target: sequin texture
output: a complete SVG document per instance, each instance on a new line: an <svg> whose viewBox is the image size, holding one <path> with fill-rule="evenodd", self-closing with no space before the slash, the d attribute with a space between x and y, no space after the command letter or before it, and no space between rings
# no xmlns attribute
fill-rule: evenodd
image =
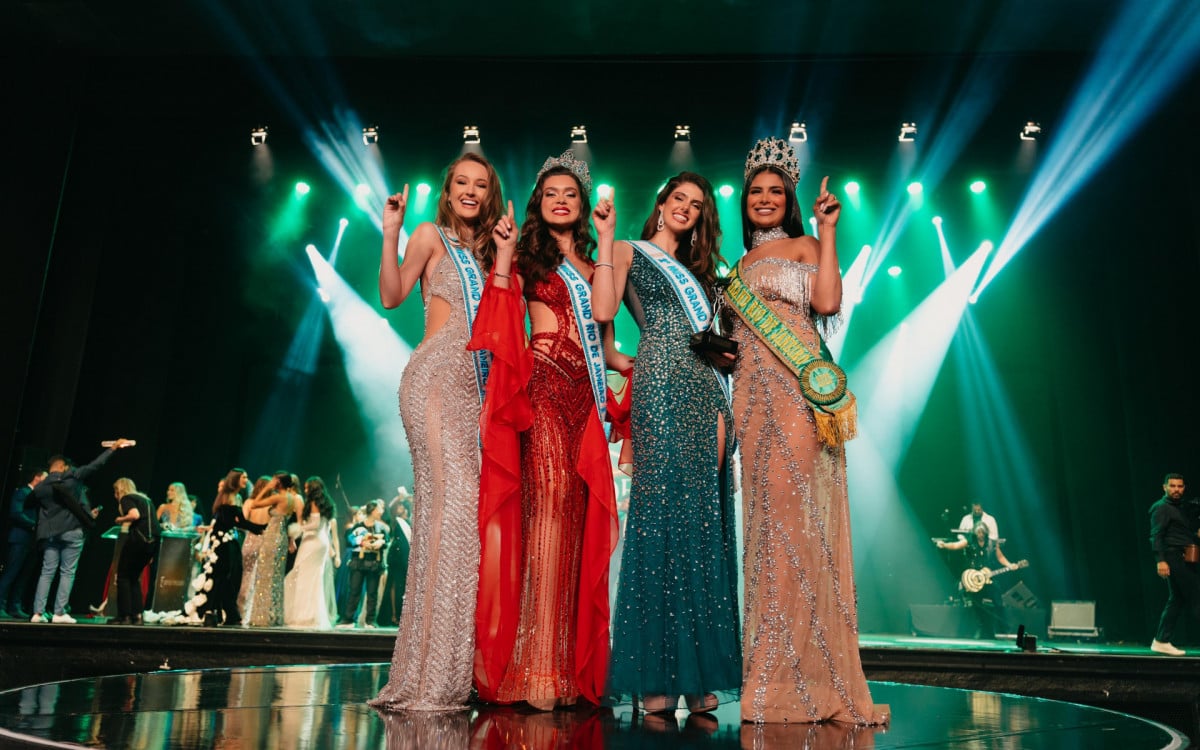
<svg viewBox="0 0 1200 750"><path fill-rule="evenodd" d="M480 462L478 435L480 406L471 354L465 349L469 335L460 281L452 260L443 254L425 290L427 318L429 297L438 296L449 302L450 316L444 325L418 345L404 371L400 388L400 409L412 455L414 478L412 537L404 604L387 685L370 704L382 710L456 710L466 705L470 693L474 645L474 621L479 562L478 501Z"/></svg>
<svg viewBox="0 0 1200 750"><path fill-rule="evenodd" d="M273 627L283 625L283 591L287 550L287 537L284 531L285 516L278 514L273 506L269 512L267 527L263 532L257 548L257 559L254 566L254 580L250 591L247 596L243 619L245 625L253 627Z"/></svg>
<svg viewBox="0 0 1200 750"><path fill-rule="evenodd" d="M534 334L531 343L534 355L529 391L533 418L531 428L521 434L523 579L518 630L510 664L497 693L502 702L554 700L579 696L580 690L575 678L576 614L588 487L576 469L585 423L596 407L568 291L561 277L552 273L542 281L529 283L526 296L545 303L556 316L557 330Z"/></svg>
<svg viewBox="0 0 1200 750"><path fill-rule="evenodd" d="M862 725L887 722L886 707L873 705L863 674L859 651L844 449L834 449L819 443L811 409L802 396L797 378L739 318L730 335L739 342L739 358L734 373L734 411L741 450L745 552L744 561L745 592L743 646L743 720L755 722L810 722L830 720ZM809 300L816 267L775 258L749 262L742 270L742 278L811 349L819 345Z"/></svg>
<svg viewBox="0 0 1200 750"><path fill-rule="evenodd" d="M632 436L634 466L616 608L608 693L617 696L719 692L724 700L736 697L740 681L740 656L736 562L735 512L730 490L730 461L718 468L718 419L732 425L728 405L711 368L687 347L692 330L676 293L663 274L635 250L626 303L643 331L633 371ZM727 457L732 451L732 438L726 440Z"/></svg>

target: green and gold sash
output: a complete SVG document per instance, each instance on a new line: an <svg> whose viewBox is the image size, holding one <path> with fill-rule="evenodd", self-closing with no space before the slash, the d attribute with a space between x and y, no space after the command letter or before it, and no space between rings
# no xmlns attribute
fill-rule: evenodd
<svg viewBox="0 0 1200 750"><path fill-rule="evenodd" d="M812 408L820 441L831 446L839 446L857 435L857 410L855 398L847 387L847 379L843 370L834 362L818 333L819 351L815 354L740 277L740 263L734 265L729 275L725 294L730 305L745 323L798 378L801 392Z"/></svg>

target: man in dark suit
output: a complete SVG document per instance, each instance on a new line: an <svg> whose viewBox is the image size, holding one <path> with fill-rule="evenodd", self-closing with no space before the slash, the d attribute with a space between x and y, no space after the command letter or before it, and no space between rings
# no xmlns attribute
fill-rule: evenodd
<svg viewBox="0 0 1200 750"><path fill-rule="evenodd" d="M9 526L5 567L0 577L0 605L9 616L19 619L29 619L30 615L23 610L22 605L34 569L35 533L38 510L30 499L34 489L43 481L47 474L42 467L26 471L27 483L15 490L9 506Z"/></svg>

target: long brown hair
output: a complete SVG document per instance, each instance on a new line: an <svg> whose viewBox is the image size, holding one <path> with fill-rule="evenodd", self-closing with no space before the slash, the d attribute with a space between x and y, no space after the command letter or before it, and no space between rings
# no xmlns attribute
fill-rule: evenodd
<svg viewBox="0 0 1200 750"><path fill-rule="evenodd" d="M710 297L717 277L716 267L723 259L720 252L722 234L712 185L706 178L694 172L684 171L670 179L656 197L654 208L645 222L641 236L642 240L649 240L657 231L658 217L668 197L682 184L689 183L700 189L703 195L703 204L700 216L692 230L680 237L676 257L697 279Z"/></svg>
<svg viewBox="0 0 1200 750"><path fill-rule="evenodd" d="M525 220L521 227L518 242L518 270L527 281L537 282L543 280L558 267L561 261L561 255L556 241L542 218L541 207L544 184L548 177L559 175L568 175L574 180L579 193L581 202L580 217L573 230L574 251L581 257L591 259L596 243L590 229L589 218L592 212L589 193L584 189L578 177L566 167L557 166L549 169L540 175L527 204Z"/></svg>
<svg viewBox="0 0 1200 750"><path fill-rule="evenodd" d="M495 247L492 237L492 230L502 214L502 191L498 175L492 165L483 157L473 152L466 152L449 164L446 169L440 199L437 206L436 223L451 230L459 238L465 237L467 229L471 231L472 239L468 246L486 272L493 266L495 257ZM473 226L467 223L454 212L449 203L450 190L456 166L465 161L471 161L483 166L487 173L488 185L487 192L480 204L479 216Z"/></svg>

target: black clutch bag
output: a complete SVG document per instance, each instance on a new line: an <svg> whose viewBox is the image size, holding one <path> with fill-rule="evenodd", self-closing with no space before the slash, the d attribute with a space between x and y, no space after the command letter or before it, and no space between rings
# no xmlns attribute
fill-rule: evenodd
<svg viewBox="0 0 1200 750"><path fill-rule="evenodd" d="M736 355L738 348L738 343L731 339L720 335L709 330L695 332L690 338L689 345L692 350L700 354L729 354Z"/></svg>

